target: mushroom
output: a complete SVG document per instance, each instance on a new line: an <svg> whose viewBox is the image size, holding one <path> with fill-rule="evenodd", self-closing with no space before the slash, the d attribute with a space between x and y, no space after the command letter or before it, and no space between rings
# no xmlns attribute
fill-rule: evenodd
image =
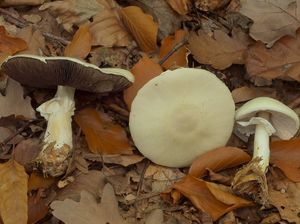
<svg viewBox="0 0 300 224"><path fill-rule="evenodd" d="M119 91L129 86L135 80L130 72L126 70L114 68L99 68L92 64L87 63L77 59L68 57L43 57L31 55L17 55L6 58L1 67L4 72L9 76L24 85L42 88L50 88L57 87L57 91L55 97L39 106L37 109L48 122L48 124L43 141L43 148L38 157L37 160L42 166L43 171L45 175L58 176L64 173L68 164L68 159L71 155L73 146L72 135L72 128L71 123L75 108L74 97L75 89L99 93L105 93L113 91Z"/></svg>
<svg viewBox="0 0 300 224"><path fill-rule="evenodd" d="M273 135L279 137L280 139L287 140L293 137L296 133L299 127L299 119L297 114L287 106L277 100L267 97L258 97L246 103L236 111L235 117L236 123L237 121L236 131L238 135L245 135L247 137L254 133L254 142L253 157L250 163L241 169L236 175L233 182L233 188L237 193L250 195L258 202L262 204L267 204L268 198L268 191L266 177L265 175L267 171L269 164L270 151L269 146L269 136Z"/></svg>
<svg viewBox="0 0 300 224"><path fill-rule="evenodd" d="M166 166L173 167L182 167L189 166L196 157L204 153L226 144L231 135L234 123L234 118L235 106L230 92L226 85L213 74L205 70L190 68L181 68L173 71L165 71L159 76L152 79L140 89L132 104L129 120L129 126L133 141L141 153L155 163Z"/></svg>

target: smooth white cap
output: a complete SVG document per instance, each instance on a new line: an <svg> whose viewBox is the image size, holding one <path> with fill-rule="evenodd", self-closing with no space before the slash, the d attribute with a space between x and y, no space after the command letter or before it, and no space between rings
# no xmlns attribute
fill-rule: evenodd
<svg viewBox="0 0 300 224"><path fill-rule="evenodd" d="M189 166L196 157L206 152L225 145L231 135L234 122L235 105L230 92L226 85L213 74L205 70L189 68L181 68L173 71L167 71L156 77L151 80L142 87L133 101L130 115L129 124L132 137L135 144L141 153L155 163L166 166L173 167L182 167Z"/></svg>
<svg viewBox="0 0 300 224"><path fill-rule="evenodd" d="M274 136L275 135L282 139L286 140L291 138L295 135L299 128L299 118L297 114L290 108L279 101L272 98L266 97L259 97L249 101L237 110L235 116L235 120L238 122L245 121L249 121L252 117L257 117L256 113L263 111L269 112L271 115L269 121L275 130ZM254 132L254 128L249 127L249 128L242 127L238 127L237 131L239 131L243 134L251 134Z"/></svg>

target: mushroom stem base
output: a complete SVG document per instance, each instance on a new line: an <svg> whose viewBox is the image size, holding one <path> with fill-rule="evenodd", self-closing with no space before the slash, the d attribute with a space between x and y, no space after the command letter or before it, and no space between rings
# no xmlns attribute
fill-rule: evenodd
<svg viewBox="0 0 300 224"><path fill-rule="evenodd" d="M267 178L266 180L265 172L261 169L260 165L260 161L261 162L259 158L255 158L246 165L240 170L237 172L235 176L232 184L232 188L234 192L240 195L248 197L253 198L256 202L265 206L268 205L268 197L269 199L268 193Z"/></svg>

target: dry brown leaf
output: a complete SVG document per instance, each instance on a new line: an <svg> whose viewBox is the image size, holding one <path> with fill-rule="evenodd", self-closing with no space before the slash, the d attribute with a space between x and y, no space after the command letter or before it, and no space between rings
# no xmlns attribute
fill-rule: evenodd
<svg viewBox="0 0 300 224"><path fill-rule="evenodd" d="M277 78L300 81L300 57L298 49L300 48L300 28L297 32L295 37L287 36L282 38L275 43L272 48L269 49L265 47L263 43L258 42L254 45L250 46L247 52L246 64L247 72L255 78L262 78L267 80L271 80Z"/></svg>
<svg viewBox="0 0 300 224"><path fill-rule="evenodd" d="M35 190L37 190L41 188L44 189L48 188L55 183L56 179L52 177L45 177L36 172L32 172L30 176L28 182L28 191Z"/></svg>
<svg viewBox="0 0 300 224"><path fill-rule="evenodd" d="M132 154L132 148L129 143L125 130L119 125L114 123L111 117L104 113L91 108L87 108L78 112L75 116L75 120L82 130L85 135L86 140L88 144L89 150L94 153L104 154Z"/></svg>
<svg viewBox="0 0 300 224"><path fill-rule="evenodd" d="M229 0L196 0L195 2L195 6L201 10L206 11L212 11L223 8L225 6L231 1Z"/></svg>
<svg viewBox="0 0 300 224"><path fill-rule="evenodd" d="M128 7L122 8L120 11L122 19L127 28L128 28L140 47L144 52L150 52L155 51L157 47L156 43L157 37L158 27L157 23L154 22L152 16L145 14L141 9L141 8L134 6L130 6Z"/></svg>
<svg viewBox="0 0 300 224"><path fill-rule="evenodd" d="M21 85L15 81L11 79L9 79L8 84L6 90L6 96L2 96L0 93L0 117L4 117L12 115L19 116L23 118L30 119L35 119L35 112L31 106L30 97L23 98L23 89Z"/></svg>
<svg viewBox="0 0 300 224"><path fill-rule="evenodd" d="M92 45L94 46L99 45L107 47L120 46L129 46L131 42L131 37L129 33L125 29L120 20L116 10L115 10L113 5L104 5L106 9L104 9L93 17L93 21L90 25L90 30L92 37Z"/></svg>
<svg viewBox="0 0 300 224"><path fill-rule="evenodd" d="M27 192L27 181L28 177L23 166L22 166L13 160L9 160L8 162L0 164L0 211L2 219L5 224L26 224L28 217Z"/></svg>
<svg viewBox="0 0 300 224"><path fill-rule="evenodd" d="M109 223L114 224L125 224L125 222L119 213L118 208L118 202L116 196L115 196L113 187L109 184L106 184L103 190L103 193L101 199L101 203L98 205L96 199L89 193L85 191L81 191L81 197L80 202L76 202L70 199L66 199L63 201L55 201L51 203L51 207L53 210L52 214L57 218L61 220L67 224L105 224Z"/></svg>
<svg viewBox="0 0 300 224"><path fill-rule="evenodd" d="M274 164L283 171L284 174L291 180L295 182L300 182L300 149L299 151L300 143L300 138L290 140L278 141L271 142L270 147L271 151L270 156L270 163Z"/></svg>
<svg viewBox="0 0 300 224"><path fill-rule="evenodd" d="M234 147L221 147L206 153L198 157L192 164L189 171L189 175L200 178L204 176L206 174L207 170L208 169L209 169L215 172L221 171L221 170L237 166L250 161L251 157L241 149Z"/></svg>
<svg viewBox="0 0 300 224"><path fill-rule="evenodd" d="M80 25L88 21L91 17L95 15L106 7L102 3L108 4L105 0L99 1L101 0L63 0L65 1L60 1L48 2L42 5L39 9L42 10L47 10L51 12L56 15L57 15L57 19L56 19L58 23L63 25L64 29L70 32L72 31L72 27L75 23L75 25Z"/></svg>
<svg viewBox="0 0 300 224"><path fill-rule="evenodd" d="M64 56L74 57L76 58L83 59L90 53L91 49L91 43L92 39L91 34L89 30L89 26L87 25L81 25L74 35L72 40L65 49L64 52Z"/></svg>
<svg viewBox="0 0 300 224"><path fill-rule="evenodd" d="M166 69L174 69L180 67L186 67L187 65L187 56L188 52L187 48L184 47L186 46L182 46L163 63L162 66ZM187 34L187 32L183 30L177 30L174 35L169 36L165 38L162 42L160 50L160 56L159 54L160 59L163 59L175 46L177 44L184 40Z"/></svg>
<svg viewBox="0 0 300 224"><path fill-rule="evenodd" d="M190 2L190 0L167 0L167 1L172 8L174 10L181 15L184 15L188 13L189 9L188 10L188 5Z"/></svg>
<svg viewBox="0 0 300 224"><path fill-rule="evenodd" d="M13 152L14 159L19 163L24 166L26 166L33 162L34 160L38 155L42 148L42 146L39 139L33 138L28 138L28 139L21 141L15 148Z"/></svg>
<svg viewBox="0 0 300 224"><path fill-rule="evenodd" d="M26 54L41 55L43 54L43 50L45 46L45 39L42 34L38 29L36 30L32 27L34 26L26 26L17 33L17 37L21 38L21 39L25 40L28 46L26 50L20 51L19 54Z"/></svg>
<svg viewBox="0 0 300 224"><path fill-rule="evenodd" d="M6 31L4 26L0 26L0 52L2 53L6 53L10 55L12 55L27 48L27 44L23 39L15 37L9 36Z"/></svg>
<svg viewBox="0 0 300 224"><path fill-rule="evenodd" d="M96 47L98 48L93 48L90 53L92 57L89 57L89 62L98 66L104 65L110 67L123 68L127 68L126 65L126 61L128 57L128 52L122 48L101 47Z"/></svg>
<svg viewBox="0 0 300 224"><path fill-rule="evenodd" d="M245 86L234 89L232 92L232 96L234 100L235 103L239 103L243 102L259 97L263 96L275 98L275 91L273 88L255 87L250 87Z"/></svg>
<svg viewBox="0 0 300 224"><path fill-rule="evenodd" d="M276 0L241 0L241 6L240 13L252 19L254 22L250 29L250 35L253 39L257 40L261 40L262 42L266 43L268 47L271 47L277 40L286 35L294 36L297 29L300 25L299 1L291 0L284 0L280 1Z"/></svg>
<svg viewBox="0 0 300 224"><path fill-rule="evenodd" d="M186 197L192 202L194 206L200 210L210 214L215 221L223 215L230 211L240 207L243 207L252 205L252 202L246 200L238 197L234 195L230 192L229 187L227 187L209 182L204 181L189 175L182 180L174 184L172 187L181 193Z"/></svg>
<svg viewBox="0 0 300 224"><path fill-rule="evenodd" d="M247 47L250 42L248 37L245 33L238 29L233 29L232 33L232 37L220 30L215 30L212 37L202 30L198 31L198 36L195 32L191 33L189 40L189 45L188 47L192 54L195 59L200 63L204 64L208 64L217 69L225 69L229 67L233 64L244 64L245 60L245 51Z"/></svg>
<svg viewBox="0 0 300 224"><path fill-rule="evenodd" d="M145 224L162 224L164 220L163 215L163 211L160 209L154 209L148 216L145 222Z"/></svg>
<svg viewBox="0 0 300 224"><path fill-rule="evenodd" d="M24 5L33 6L42 4L45 0L2 0L0 4L0 6L6 6L4 7L11 6L26 6Z"/></svg>
<svg viewBox="0 0 300 224"><path fill-rule="evenodd" d="M27 224L34 224L36 223L47 215L49 209L45 202L41 197L41 196L38 191L37 195L33 196L30 196L28 199L28 220Z"/></svg>
<svg viewBox="0 0 300 224"><path fill-rule="evenodd" d="M156 63L152 60L146 55L143 55L143 56L139 61L131 70L132 73L135 77L135 82L128 88L124 90L124 100L130 110L132 102L140 88L141 88L151 79L161 74L163 71L160 65Z"/></svg>
<svg viewBox="0 0 300 224"><path fill-rule="evenodd" d="M14 127L7 128L5 127L0 127L0 142L2 142L6 140L7 138L11 138L10 137L15 135L17 131ZM6 144L12 145L15 145L20 143L20 142L25 139L20 135L17 135L12 139Z"/></svg>

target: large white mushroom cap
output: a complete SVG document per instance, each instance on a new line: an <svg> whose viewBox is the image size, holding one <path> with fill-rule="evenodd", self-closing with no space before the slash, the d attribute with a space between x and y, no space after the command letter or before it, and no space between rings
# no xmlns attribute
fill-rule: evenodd
<svg viewBox="0 0 300 224"><path fill-rule="evenodd" d="M140 89L132 104L129 122L130 131L134 142L141 153L155 163L171 167L182 167L189 166L196 157L206 152L225 145L231 135L234 122L235 105L230 92L226 85L213 74L205 70L189 68L182 68L172 71L167 71L151 80Z"/></svg>

